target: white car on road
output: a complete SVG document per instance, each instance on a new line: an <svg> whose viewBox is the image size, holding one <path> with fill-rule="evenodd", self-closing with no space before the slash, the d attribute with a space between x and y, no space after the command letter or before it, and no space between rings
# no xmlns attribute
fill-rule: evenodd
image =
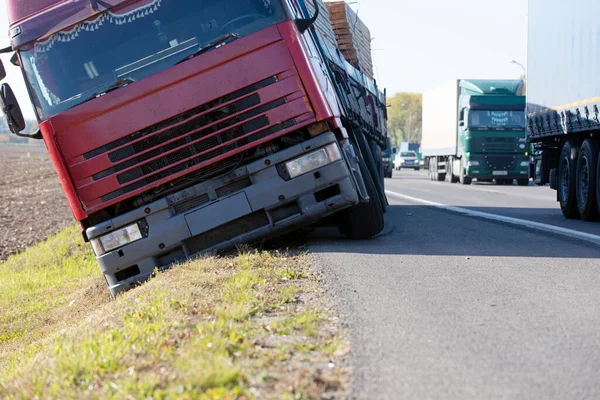
<svg viewBox="0 0 600 400"><path fill-rule="evenodd" d="M407 169L413 169L419 171L421 166L418 157L416 153L412 151L402 152L396 156L394 162L394 166L396 170L400 170L404 168Z"/></svg>

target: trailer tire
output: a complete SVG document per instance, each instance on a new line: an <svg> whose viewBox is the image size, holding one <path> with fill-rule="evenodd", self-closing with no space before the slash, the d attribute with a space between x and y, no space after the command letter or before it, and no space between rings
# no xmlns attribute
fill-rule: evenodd
<svg viewBox="0 0 600 400"><path fill-rule="evenodd" d="M337 214L337 222L340 233L353 240L364 240L369 239L378 234L384 229L384 213L378 197L378 192L372 178L363 162L362 161L359 165L365 184L370 199L369 203L361 203L351 208L342 211Z"/></svg>
<svg viewBox="0 0 600 400"><path fill-rule="evenodd" d="M447 159L446 170L446 181L453 184L459 182L459 178L455 175L453 173L453 161L452 157Z"/></svg>
<svg viewBox="0 0 600 400"><path fill-rule="evenodd" d="M581 147L577 159L576 197L578 210L581 217L584 221L594 221L598 219L597 184L598 158L598 144L592 139L586 139Z"/></svg>
<svg viewBox="0 0 600 400"><path fill-rule="evenodd" d="M558 163L558 198L562 212L565 218L570 219L577 219L579 215L576 196L576 181L577 155L578 151L577 147L573 141L568 141L563 145Z"/></svg>

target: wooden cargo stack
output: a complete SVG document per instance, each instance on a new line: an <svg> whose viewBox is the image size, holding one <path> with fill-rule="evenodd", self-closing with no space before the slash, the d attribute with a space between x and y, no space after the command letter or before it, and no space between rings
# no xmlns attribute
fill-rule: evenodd
<svg viewBox="0 0 600 400"><path fill-rule="evenodd" d="M373 64L371 52L371 36L368 28L346 2L343 1L325 2L329 13L329 17L337 42L338 47L348 62L361 71L370 78L373 79Z"/></svg>
<svg viewBox="0 0 600 400"><path fill-rule="evenodd" d="M322 39L326 41L331 46L339 48L342 54L347 61L373 80L373 67L371 51L371 38L370 31L358 16L344 1L324 2L321 0L317 0L319 7L320 15L316 23L316 28ZM313 2L309 0L306 5L310 15L314 14Z"/></svg>
<svg viewBox="0 0 600 400"><path fill-rule="evenodd" d="M337 43L336 39L330 20L329 13L328 9L323 0L317 0L319 7L320 14L315 24L316 28L319 33L321 38L328 42L328 44L334 47L337 47ZM307 1L305 3L310 15L314 15L314 7L312 1Z"/></svg>

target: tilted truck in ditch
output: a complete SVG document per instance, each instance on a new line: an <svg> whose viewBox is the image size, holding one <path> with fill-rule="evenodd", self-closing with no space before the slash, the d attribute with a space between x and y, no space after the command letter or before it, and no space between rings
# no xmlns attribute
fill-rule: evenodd
<svg viewBox="0 0 600 400"><path fill-rule="evenodd" d="M7 0L11 46L2 52L13 53L12 63L21 67L41 129L30 137L44 140L75 218L80 222L85 240L90 242L113 296L150 276L154 270L203 252L216 251L311 226L327 216L336 215L340 231L353 239L368 239L383 230L383 214L387 206L383 185L381 154L386 145L386 100L376 83L350 64L314 23L328 21L324 3L313 0L309 11L303 0L238 0L216 1L192 0ZM1 106L13 132L25 137L22 112L9 85L3 84L0 93Z"/></svg>
<svg viewBox="0 0 600 400"><path fill-rule="evenodd" d="M528 139L535 146L535 183L539 185L550 185L552 189L557 190L557 199L565 218L581 218L588 221L598 220L600 213L600 165L598 161L600 141L600 83L597 78L600 67L600 51L597 38L598 26L595 10L600 12L600 4L596 2L589 3L578 0L568 3L568 12L564 12L566 3L555 0L529 0L528 77L527 81Z"/></svg>
<svg viewBox="0 0 600 400"><path fill-rule="evenodd" d="M525 125L525 97L517 95L524 82L508 80L454 80L423 94L423 127L421 149L431 180L438 181L458 182L469 185L473 179L490 182L494 180L499 184L512 184L515 179L519 185L528 185L530 158L526 142Z"/></svg>

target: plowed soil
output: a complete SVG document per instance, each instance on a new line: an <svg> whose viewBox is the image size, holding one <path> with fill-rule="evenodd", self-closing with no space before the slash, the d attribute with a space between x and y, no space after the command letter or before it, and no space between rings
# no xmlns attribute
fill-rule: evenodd
<svg viewBox="0 0 600 400"><path fill-rule="evenodd" d="M56 233L75 222L51 162L45 148L29 146L6 146L0 145L0 261L4 260L10 255L22 251L29 246L37 243Z"/></svg>

